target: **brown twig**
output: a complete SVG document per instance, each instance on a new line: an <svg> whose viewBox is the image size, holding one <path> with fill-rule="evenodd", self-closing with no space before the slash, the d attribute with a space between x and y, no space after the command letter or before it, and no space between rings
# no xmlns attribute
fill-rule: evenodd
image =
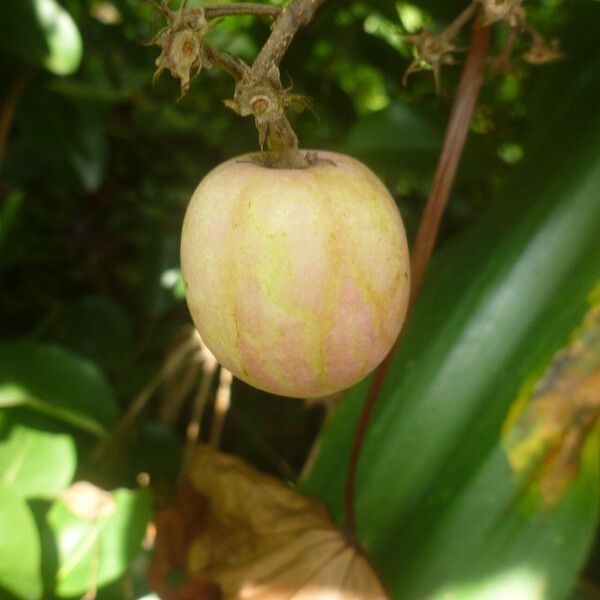
<svg viewBox="0 0 600 600"><path fill-rule="evenodd" d="M300 97L292 94L282 86L278 66L298 30L310 22L317 10L326 0L294 0L283 9L259 3L242 3L202 6L186 10L186 0L182 0L177 11L169 10L169 0L143 0L156 7L167 21L167 26L145 45L159 45L162 49L153 80L157 80L163 71L168 70L181 81L181 97L188 93L191 79L203 69L218 66L231 75L236 81L233 100L225 100L226 106L242 117L253 116L258 131L261 152L267 140L269 149L276 157L272 164L289 168L306 167L310 162L299 150L298 139L285 114L289 106ZM208 23L210 19L234 14L248 14L275 18L270 35L255 59L251 67L239 58L229 57L210 47L205 41L205 37L214 27L214 23Z"/></svg>
<svg viewBox="0 0 600 600"><path fill-rule="evenodd" d="M257 88L262 88L266 80L274 84L275 96L275 105L279 105L278 110L272 112L277 116L269 116L266 126L258 123L260 138L264 139L266 130L269 130L269 145L271 149L277 152L283 165L290 167L306 166L306 161L299 151L298 139L285 114L285 92L280 82L278 66L298 30L309 23L318 9L326 0L294 0L291 4L285 7L273 24L271 34L255 59L251 68L251 72L246 80L254 82ZM251 94L251 90L236 89L236 95ZM266 115L259 112L254 114L256 120L264 120Z"/></svg>
<svg viewBox="0 0 600 600"><path fill-rule="evenodd" d="M466 62L462 74L446 133L440 158L435 173L431 190L422 216L413 247L412 270L411 304L419 290L436 241L441 219L454 182L457 169L464 147L475 106L483 79L490 38L490 26L474 28L474 30Z"/></svg>
<svg viewBox="0 0 600 600"><path fill-rule="evenodd" d="M473 16L477 8L477 3L474 1L466 7L450 25L445 29L443 33L446 38L451 40L454 38Z"/></svg>
<svg viewBox="0 0 600 600"><path fill-rule="evenodd" d="M244 71L244 65L245 65L241 59L235 59L219 52L206 44L205 51L211 62L222 69L234 78L236 81L242 78Z"/></svg>
<svg viewBox="0 0 600 600"><path fill-rule="evenodd" d="M420 223L413 249L412 266L412 281L410 303L412 307L422 283L424 274L436 241L440 223L455 177L457 168L464 146L475 106L484 75L490 37L490 26L475 27L446 132L442 150L429 196ZM395 344L377 370L366 398L354 438L350 457L344 497L345 511L345 529L350 539L354 539L356 528L354 497L356 474L360 453L370 419L398 343L398 339Z"/></svg>
<svg viewBox="0 0 600 600"><path fill-rule="evenodd" d="M204 11L206 18L209 19L224 16L245 15L262 16L272 18L276 18L283 12L281 7L264 4L254 3L240 3L238 4L226 4L210 5L201 7Z"/></svg>
<svg viewBox="0 0 600 600"><path fill-rule="evenodd" d="M202 14L207 20L215 18L230 16L242 16L247 15L258 16L262 16L270 18L277 18L283 10L279 7L256 3L233 3L229 4L205 5L193 8L186 11L185 16L182 20L183 23L191 22L196 19L198 15ZM173 17L177 17L178 11L169 11Z"/></svg>
<svg viewBox="0 0 600 600"><path fill-rule="evenodd" d="M219 382L219 386L216 394L213 419L209 436L209 443L213 446L217 448L219 447L226 416L230 408L231 394L231 387L233 378L232 373L223 367L221 367Z"/></svg>
<svg viewBox="0 0 600 600"><path fill-rule="evenodd" d="M213 380L218 368L218 362L207 346L203 344L201 353L202 361L202 377L192 403L192 413L186 431L186 444L183 465L186 466L198 441L200 434L202 421L209 398Z"/></svg>
<svg viewBox="0 0 600 600"><path fill-rule="evenodd" d="M254 61L252 70L255 77L265 77L274 66L278 66L300 27L307 25L312 19L315 13L326 0L294 0L291 4L285 7L273 25L271 34Z"/></svg>

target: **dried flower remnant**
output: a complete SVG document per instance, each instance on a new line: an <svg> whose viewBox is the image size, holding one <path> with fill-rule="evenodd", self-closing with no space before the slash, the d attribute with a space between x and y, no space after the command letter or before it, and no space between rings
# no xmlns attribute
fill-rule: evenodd
<svg viewBox="0 0 600 600"><path fill-rule="evenodd" d="M443 30L441 34L435 35L425 26L420 34L404 36L404 39L415 44L417 57L408 68L403 77L403 85L407 85L407 78L412 72L421 71L426 64L433 68L436 91L439 95L440 87L441 69L442 65L452 65L457 64L453 54L464 50L453 45L452 40L457 36L461 29L472 17L476 8L476 3L472 2L458 15L450 25Z"/></svg>
<svg viewBox="0 0 600 600"><path fill-rule="evenodd" d="M481 25L491 25L501 21L508 22L511 27L518 27L525 21L526 15L525 11L521 5L524 0L478 0L481 6L482 15L481 16Z"/></svg>
<svg viewBox="0 0 600 600"><path fill-rule="evenodd" d="M255 120L255 125L259 133L259 143L262 151L268 134L269 149L276 150L297 145L297 139L284 114L293 103L310 108L310 100L304 96L289 93L291 88L284 89L281 83L279 70L276 66L272 66L265 77L257 77L251 68L241 62L242 77L237 81L233 100L224 100L224 104L234 112L243 117L253 115Z"/></svg>
<svg viewBox="0 0 600 600"><path fill-rule="evenodd" d="M280 481L260 473L237 458L223 454L209 447L199 447L192 457L187 474L175 504L157 516L158 531L156 556L151 572L151 581L164 600L207 600L211 598L257 600L283 600L291 597L300 600L385 600L386 596L381 584L367 561L332 524L323 506L314 500L302 496ZM188 557L185 569L187 578L180 586L168 587L169 571L183 568L178 558L182 552ZM169 554L168 548L179 552Z"/></svg>
<svg viewBox="0 0 600 600"><path fill-rule="evenodd" d="M168 69L174 77L180 79L181 85L181 97L185 96L189 90L191 78L205 68L210 68L212 64L203 41L205 36L215 27L207 22L203 11L194 11L194 19L187 18L182 18L185 0L176 14L168 10L168 4L163 0L163 4L158 6L168 24L151 40L145 45L157 45L163 49L156 61L157 69L153 77L153 84L157 81L164 70Z"/></svg>
<svg viewBox="0 0 600 600"><path fill-rule="evenodd" d="M548 41L538 34L533 34L531 45L527 51L523 53L522 57L527 62L533 65L539 65L548 64L563 59L564 55L560 48L559 39L553 39Z"/></svg>
<svg viewBox="0 0 600 600"><path fill-rule="evenodd" d="M436 92L439 93L441 67L446 64L456 64L454 54L462 49L455 47L452 42L464 25L476 15L474 27L484 27L503 22L509 25L508 34L501 50L490 62L490 69L499 72L505 72L509 70L514 46L519 34L529 34L532 40L530 48L522 55L524 60L535 65L547 64L563 58L557 39L547 42L528 21L526 12L522 5L523 0L474 0L440 35L434 35L426 27L418 35L405 35L404 39L415 44L417 56L407 69L402 80L405 86L410 74L428 67L432 68L435 80Z"/></svg>
<svg viewBox="0 0 600 600"><path fill-rule="evenodd" d="M439 93L440 89L440 85L441 69L442 65L452 65L456 64L453 54L461 50L453 45L445 32L437 36L431 33L429 29L425 27L421 33L414 35L410 35L404 36L404 39L416 45L417 56L409 66L404 75L402 81L403 85L407 85L408 76L412 73L424 70L424 65L428 65L432 68L435 82L436 92Z"/></svg>

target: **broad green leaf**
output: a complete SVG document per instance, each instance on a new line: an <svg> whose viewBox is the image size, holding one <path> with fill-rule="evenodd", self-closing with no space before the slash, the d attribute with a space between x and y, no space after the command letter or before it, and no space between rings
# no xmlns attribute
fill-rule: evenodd
<svg viewBox="0 0 600 600"><path fill-rule="evenodd" d="M21 423L4 415L0 415L0 484L15 490L24 497L53 497L60 493L70 484L76 468L76 449L72 437L66 434L49 431L44 428Z"/></svg>
<svg viewBox="0 0 600 600"><path fill-rule="evenodd" d="M40 566L40 542L34 519L26 503L16 491L0 483L0 597L3 589L16 597L25 600L38 600L42 594L42 582Z"/></svg>
<svg viewBox="0 0 600 600"><path fill-rule="evenodd" d="M549 432L545 421L524 422L527 435L507 435L507 415L514 415L526 389L529 393L553 371L555 353L566 350L584 325L600 279L600 119L591 98L597 97L597 61L592 60L572 78L560 102L548 103L549 90L562 90L570 67L549 75L552 82L536 112L538 128L533 130L519 177L509 183L503 197L472 230L438 256L431 266L419 300L405 330L368 431L358 471L356 500L359 534L394 599L497 598L554 600L568 597L594 537L600 499L596 405L562 399L563 423L586 423L586 427ZM324 499L341 520L347 457L369 380L351 390L326 430L316 465L303 489ZM554 463L546 445L570 459L565 464ZM536 457L537 463L526 462L529 477L525 477L516 457ZM543 490L560 491L554 497Z"/></svg>
<svg viewBox="0 0 600 600"><path fill-rule="evenodd" d="M115 423L117 414L116 399L113 391L99 369L92 363L58 346L40 344L30 341L23 341L12 343L0 343L0 407L25 405L33 409L62 420L72 425L101 437L106 436Z"/></svg>
<svg viewBox="0 0 600 600"><path fill-rule="evenodd" d="M99 587L116 579L126 572L134 558L141 551L141 543L150 515L150 498L147 492L121 489L109 493L84 482L79 482L71 487L61 500L55 502L48 512L47 521L55 537L58 551L58 567L56 575L56 593L60 596L70 596L81 595L92 587Z"/></svg>
<svg viewBox="0 0 600 600"><path fill-rule="evenodd" d="M25 60L43 66L50 71L59 75L67 75L77 70L81 60L83 48L81 36L75 23L67 11L55 0L6 0L0 4L0 47L4 50L16 55Z"/></svg>
<svg viewBox="0 0 600 600"><path fill-rule="evenodd" d="M133 343L133 332L128 317L120 307L106 298L99 296L87 296L72 304L65 309L53 324L49 334L56 342L91 360L107 371L114 369L122 365Z"/></svg>

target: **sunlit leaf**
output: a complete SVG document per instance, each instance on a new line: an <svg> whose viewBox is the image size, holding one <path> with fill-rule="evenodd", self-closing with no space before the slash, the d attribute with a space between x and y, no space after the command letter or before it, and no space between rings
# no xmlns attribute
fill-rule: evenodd
<svg viewBox="0 0 600 600"><path fill-rule="evenodd" d="M71 436L63 433L57 433L38 427L25 425L9 418L5 415L0 415L0 484L11 488L25 497L52 497L63 491L70 483L76 467L76 448Z"/></svg>
<svg viewBox="0 0 600 600"><path fill-rule="evenodd" d="M74 72L80 64L83 48L82 40L77 26L67 11L55 0L6 0L0 4L0 46L5 50L35 64L41 65L55 74L66 75Z"/></svg>
<svg viewBox="0 0 600 600"><path fill-rule="evenodd" d="M314 500L304 497L280 481L260 473L239 459L219 452L209 447L199 447L188 465L187 479L181 488L175 504L157 516L157 546L150 579L163 600L190 598L197 600L219 597L225 599L283 600L291 598L317 600L385 600L385 593L377 577L366 559L331 522L323 506Z"/></svg>
<svg viewBox="0 0 600 600"><path fill-rule="evenodd" d="M24 600L38 600L42 593L42 581L40 567L40 542L34 519L26 503L16 491L0 483L0 596L2 596L2 590L6 590L18 598Z"/></svg>
<svg viewBox="0 0 600 600"><path fill-rule="evenodd" d="M24 405L62 420L81 429L102 437L111 429L115 422L117 413L116 400L113 391L104 377L94 364L58 346L43 345L28 341L12 343L0 343L0 406Z"/></svg>
<svg viewBox="0 0 600 600"><path fill-rule="evenodd" d="M78 482L53 504L47 515L47 522L55 537L58 554L58 567L56 575L56 593L60 596L70 596L79 595L116 579L125 573L136 555L140 552L142 539L150 516L150 498L146 492L121 489L109 493L86 482Z"/></svg>

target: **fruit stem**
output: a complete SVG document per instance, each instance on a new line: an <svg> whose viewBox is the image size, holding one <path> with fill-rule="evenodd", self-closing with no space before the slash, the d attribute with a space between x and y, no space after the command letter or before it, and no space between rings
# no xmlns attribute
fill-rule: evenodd
<svg viewBox="0 0 600 600"><path fill-rule="evenodd" d="M283 9L273 24L271 34L254 61L252 67L252 71L256 77L266 77L271 69L278 66L298 30L309 23L318 9L326 0L295 0Z"/></svg>
<svg viewBox="0 0 600 600"><path fill-rule="evenodd" d="M441 218L454 182L458 165L464 146L475 106L484 76L491 32L489 26L480 27L475 24L471 41L447 128L442 150L435 173L432 186L420 223L413 248L411 292L409 306L410 312L421 286L426 268L432 254L439 230ZM345 517L345 529L349 539L354 540L356 531L355 498L356 476L360 454L371 417L400 338L399 338L376 371L363 406L354 438L350 456L344 495Z"/></svg>

